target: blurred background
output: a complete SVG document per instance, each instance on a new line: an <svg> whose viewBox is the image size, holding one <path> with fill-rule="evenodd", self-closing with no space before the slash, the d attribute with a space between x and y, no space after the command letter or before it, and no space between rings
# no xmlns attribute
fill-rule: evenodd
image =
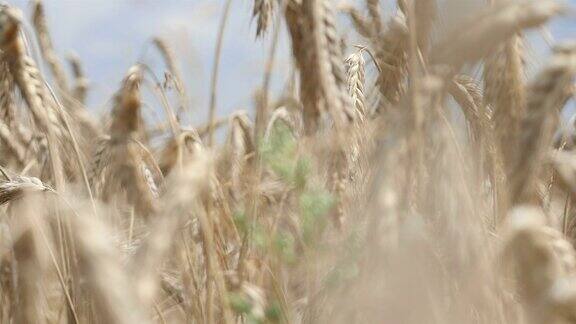
<svg viewBox="0 0 576 324"><path fill-rule="evenodd" d="M69 53L76 53L81 59L87 76L91 81L88 99L90 109L98 111L109 107L108 102L128 68L138 60L154 68L163 79L161 61L151 42L152 37L159 36L165 39L174 51L186 82L192 111L187 121L196 124L206 121L209 100L210 78L219 23L225 0L44 0L46 14L56 50L62 58ZM251 16L252 0L233 0L223 44L217 106L218 115L223 116L237 109L253 110L253 93L262 83L264 66L272 37L270 32L263 38L256 39L255 34L256 25ZM576 19L574 15L553 21L547 31L535 31L529 38L528 50L535 69L546 59L549 49L546 39L562 40L576 35ZM282 26L273 79L273 90L278 91L285 82L289 72L289 53L286 35ZM441 13L449 17L462 17L484 4L486 0L440 0ZM21 8L26 16L30 16L32 3L28 0L13 0L8 2ZM391 12L393 0L382 0L384 12ZM354 35L348 35L344 29L342 33L349 41L354 42ZM571 114L575 110L572 102L566 113ZM359 8L364 9L362 3L349 2ZM576 0L568 0L572 6L576 6ZM335 6L343 4L338 0L334 0Z"/></svg>

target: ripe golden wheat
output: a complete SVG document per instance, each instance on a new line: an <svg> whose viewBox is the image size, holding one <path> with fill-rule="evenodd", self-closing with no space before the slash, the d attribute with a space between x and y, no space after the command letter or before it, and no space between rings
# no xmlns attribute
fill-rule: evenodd
<svg viewBox="0 0 576 324"><path fill-rule="evenodd" d="M0 4L0 323L455 323L576 323L576 168L575 135L563 130L562 110L575 94L576 44L555 44L539 71L530 76L529 30L538 30L560 15L574 18L572 10L556 0L495 0L483 2L483 8L458 19L447 19L442 0L397 0L392 11L377 0L354 3L336 3L331 0L254 0L251 14L255 24L256 41L272 44L254 107L217 120L216 99L224 94L216 91L219 55L230 2L225 7L217 42L209 118L205 125L184 125L182 115L192 112L179 58L168 38L151 38L164 64L160 72L140 62L127 71L110 101L111 111L101 116L86 106L92 88L79 56L67 55L68 72L51 40L43 2L35 0L29 18L12 5ZM289 41L292 76L278 94L269 90L279 41ZM167 122L152 123L143 116L149 98L155 95ZM226 128L226 136L215 136L216 128ZM36 57L29 47L35 43L40 50ZM287 39L277 36L286 27ZM354 28L345 34L343 25Z"/></svg>

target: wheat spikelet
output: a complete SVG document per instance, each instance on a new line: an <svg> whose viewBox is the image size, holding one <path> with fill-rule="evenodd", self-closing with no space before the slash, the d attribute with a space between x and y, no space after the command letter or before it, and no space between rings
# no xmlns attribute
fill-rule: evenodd
<svg viewBox="0 0 576 324"><path fill-rule="evenodd" d="M362 36L366 38L371 38L373 33L373 26L369 20L364 17L359 13L357 9L350 5L345 5L341 10L349 15L356 31Z"/></svg>
<svg viewBox="0 0 576 324"><path fill-rule="evenodd" d="M273 15L273 8L274 2L271 0L254 0L252 15L253 18L256 18L257 22L257 26L256 35L257 37L261 37L267 30Z"/></svg>
<svg viewBox="0 0 576 324"><path fill-rule="evenodd" d="M187 103L186 91L185 93L183 79L177 64L175 56L172 50L165 40L156 36L153 41L154 44L161 54L167 67L169 72L174 79L176 88L178 92L181 97L182 102L181 103L183 107Z"/></svg>
<svg viewBox="0 0 576 324"><path fill-rule="evenodd" d="M424 57L427 57L430 45L430 38L433 30L434 22L437 17L437 5L436 0L423 0L419 1L414 1L414 16L416 28L415 30L416 34L418 48Z"/></svg>
<svg viewBox="0 0 576 324"><path fill-rule="evenodd" d="M566 89L571 86L576 73L576 47L572 44L557 46L553 57L546 68L537 75L535 79L528 87L526 114L521 124L520 133L514 153L514 162L509 174L509 181L512 202L519 202L526 198L525 194L530 193L532 182L536 176L549 148L552 143L554 132L557 124L558 112L569 98Z"/></svg>
<svg viewBox="0 0 576 324"><path fill-rule="evenodd" d="M365 63L361 52L359 51L348 56L346 60L347 66L347 71L348 91L351 97L357 113L362 120L367 114L365 99L364 90L365 77L364 76L364 67Z"/></svg>
<svg viewBox="0 0 576 324"><path fill-rule="evenodd" d="M40 192L48 190L48 189L39 179L32 177L17 176L7 181L0 181L0 205L3 205L7 203L12 202L23 197L27 192Z"/></svg>
<svg viewBox="0 0 576 324"><path fill-rule="evenodd" d="M45 302L45 294L42 287L45 282L44 274L47 269L47 262L46 243L43 239L47 228L43 216L42 202L35 194L43 191L47 188L36 178L16 177L15 178L1 183L0 202L9 204L9 213L12 217L10 224L13 240L12 247L14 260L18 270L13 278L15 282L17 307L13 316L14 321L20 323L46 323L47 309Z"/></svg>
<svg viewBox="0 0 576 324"><path fill-rule="evenodd" d="M573 237L576 194L576 158L561 138L553 151L552 140L575 88L576 52L574 45L556 47L554 56L532 82L524 86L524 51L520 41L528 28L539 27L565 9L553 0L489 0L493 5L461 0L361 1L362 11L326 0L256 0L250 4L257 37L263 37L274 13L283 15L290 38L293 64L284 75L274 62L284 46L274 38L266 64L263 96L257 96L256 128L250 112L239 111L196 128L180 127L169 105L176 99L187 109L184 78L166 41L157 38L151 41L164 61L163 66L138 65L130 69L110 102L113 110L98 122L86 123L98 111L84 109L87 82L78 61L72 60L71 88L54 94L33 60L36 44L27 42L28 24L14 7L0 6L0 323L252 323L426 323L555 324L576 323L576 256L565 236ZM35 27L47 68L55 57L40 4L36 1ZM358 46L340 38L341 22L335 8L348 15L360 35L343 30ZM221 21L215 63L226 50L222 36L232 6L227 0ZM92 158L86 193L77 178L85 154ZM202 136L227 123L227 137L211 139L209 150L203 146ZM211 108L234 93L211 91ZM169 122L154 120L160 104L167 109ZM471 3L487 7L464 17ZM164 84L155 77L156 68L166 70ZM373 58L374 66L364 66L365 51ZM454 30L437 28L461 19ZM78 156L69 159L71 141ZM4 167L20 171L16 175L4 172ZM534 206L515 208L528 200ZM147 101L158 92L160 101ZM381 114L365 117L376 108Z"/></svg>
<svg viewBox="0 0 576 324"><path fill-rule="evenodd" d="M6 125L12 128L16 120L16 109L14 101L13 91L14 87L14 81L7 65L2 56L2 61L0 65L0 117Z"/></svg>
<svg viewBox="0 0 576 324"><path fill-rule="evenodd" d="M78 265L86 284L95 303L96 319L108 323L128 324L133 323L150 323L143 311L142 305L136 294L129 275L122 267L118 252L110 242L110 233L103 223L94 217L96 215L80 215L75 212L70 217L72 229L71 233L74 238Z"/></svg>
<svg viewBox="0 0 576 324"><path fill-rule="evenodd" d="M252 160L255 148L253 138L252 125L245 112L240 111L232 115L229 120L229 132L226 143L226 148L221 159L223 163L220 169L230 183L230 192L235 199L240 199L241 195L244 191L244 183L243 179Z"/></svg>
<svg viewBox="0 0 576 324"><path fill-rule="evenodd" d="M110 193L112 189L125 191L129 203L135 206L137 213L146 216L154 214L161 184L162 178L161 172L149 151L139 142L137 137L140 130L140 83L142 79L141 70L136 66L131 68L124 80L121 88L116 95L114 108L112 112L112 120L110 128L110 137L102 140L92 159L92 166L90 174L90 183L96 194L106 200L111 198Z"/></svg>
<svg viewBox="0 0 576 324"><path fill-rule="evenodd" d="M26 54L23 42L19 34L20 28L20 13L15 9L4 5L0 10L0 23L3 27L4 33L0 36L1 46L4 51L4 58L5 58L12 76L34 117L35 122L42 132L47 132L50 126L55 133L59 132L60 122L51 97L47 90L34 61Z"/></svg>
<svg viewBox="0 0 576 324"><path fill-rule="evenodd" d="M505 162L508 166L511 160L510 150L507 149L507 145L517 137L523 116L525 104L524 72L522 48L522 40L521 36L514 36L509 40L500 46L486 61L484 66L485 96L485 104L490 105L494 110L493 118L497 135Z"/></svg>
<svg viewBox="0 0 576 324"><path fill-rule="evenodd" d="M4 160L7 161L7 157L12 154L20 165L24 165L24 159L25 149L22 143L22 137L19 128L16 118L16 110L13 93L13 81L6 63L2 61L0 64L0 141L8 150L4 155L5 156Z"/></svg>
<svg viewBox="0 0 576 324"><path fill-rule="evenodd" d="M23 40L20 34L21 15L18 10L3 4L0 8L0 22L3 32L0 36L0 46L4 53L10 72L32 115L37 128L46 136L49 158L51 177L56 188L62 188L65 184L65 178L62 158L66 157L66 150L62 150L63 144L69 144L64 132L65 127L55 99L43 78L40 74L34 61L27 55ZM76 170L71 167L74 162L68 157L65 161L67 171L73 176Z"/></svg>
<svg viewBox="0 0 576 324"><path fill-rule="evenodd" d="M39 238L30 233L25 233L13 246L16 261L19 266L18 279L17 283L18 287L18 293L17 297L19 304L15 318L16 322L23 323L44 323L44 318L41 295L39 288L39 277L42 270L40 263L36 258L39 249L37 241Z"/></svg>
<svg viewBox="0 0 576 324"><path fill-rule="evenodd" d="M406 54L408 43L408 29L406 23L406 18L402 12L398 11L392 19L387 24L386 30L380 33L379 38L375 40L375 45L376 51L375 56L379 66L382 70L378 76L378 85L380 93L390 104L397 104L404 90L402 82L406 74L407 54Z"/></svg>
<svg viewBox="0 0 576 324"><path fill-rule="evenodd" d="M72 94L74 98L83 104L86 102L87 93L88 89L89 81L84 73L80 59L77 55L71 53L68 57L68 61L72 69L74 77L74 85L72 89Z"/></svg>
<svg viewBox="0 0 576 324"><path fill-rule="evenodd" d="M574 248L564 238L562 234L544 224L544 218L541 210L532 206L521 206L512 211L508 222L504 253L505 260L513 267L518 290L527 313L532 323L555 323L565 315L558 311L566 296L561 296L559 290L566 280L573 280L576 267L576 259ZM567 295L567 291L562 294ZM569 316L573 316L573 312Z"/></svg>
<svg viewBox="0 0 576 324"><path fill-rule="evenodd" d="M159 167L163 174L167 175L177 166L181 164L186 160L194 155L198 154L204 150L200 136L193 130L187 130L189 131L184 131L175 138L171 138L164 147L159 158Z"/></svg>
<svg viewBox="0 0 576 324"><path fill-rule="evenodd" d="M306 49L308 41L304 39L309 36L307 32L309 30L308 23L304 16L301 3L294 1L289 1L285 13L285 17L290 35L292 52L296 62L300 75L300 96L303 107L302 113L305 132L307 134L312 134L316 132L319 126L321 112L320 99L320 95L317 85L317 74L313 72L312 63L309 56L312 54L310 49Z"/></svg>
<svg viewBox="0 0 576 324"><path fill-rule="evenodd" d="M305 130L306 134L312 134L318 129L322 112L328 112L337 127L342 127L349 121L354 119L354 115L348 99L345 86L345 75L342 64L343 62L338 34L335 26L333 14L328 1L322 0L303 1L302 5L292 1L288 5L286 12L286 17L292 41L293 52L300 72L300 85L302 102L304 106L303 115Z"/></svg>
<svg viewBox="0 0 576 324"><path fill-rule="evenodd" d="M78 169L83 170L81 159L81 150L75 137L73 127L68 121L68 112L64 110L48 84L40 73L33 59L27 54L23 39L20 33L21 25L21 15L17 10L8 6L3 6L0 10L0 19L5 32L1 37L2 48L11 74L33 116L36 127L46 136L50 162L51 175L57 189L63 187L65 174L73 179L77 177ZM72 116L85 130L88 135L93 135L97 133L89 117L81 110L75 110ZM75 154L69 154L70 150Z"/></svg>
<svg viewBox="0 0 576 324"><path fill-rule="evenodd" d="M466 63L473 63L487 55L498 46L511 38L520 30L537 27L545 23L551 18L562 12L563 7L553 0L538 1L530 0L528 1L507 1L490 7L467 20L460 25L454 27L431 51L431 62L438 64L448 64L459 70Z"/></svg>
<svg viewBox="0 0 576 324"><path fill-rule="evenodd" d="M567 152L556 150L549 154L548 158L555 172L558 176L560 186L565 190L573 195L576 195L576 157L573 152Z"/></svg>
<svg viewBox="0 0 576 324"><path fill-rule="evenodd" d="M379 0L366 0L366 5L371 20L372 28L375 34L378 35L382 30L382 21L380 13L379 2Z"/></svg>
<svg viewBox="0 0 576 324"><path fill-rule="evenodd" d="M46 21L43 4L41 0L34 0L33 22L42 53L48 64L56 82L60 90L64 92L68 91L68 83L62 65L57 56L54 50Z"/></svg>
<svg viewBox="0 0 576 324"><path fill-rule="evenodd" d="M285 107L279 107L273 111L267 126L264 137L264 142L267 142L278 123L283 123L291 132L294 137L297 137L296 130L296 126L292 116Z"/></svg>
<svg viewBox="0 0 576 324"><path fill-rule="evenodd" d="M172 244L173 237L181 227L183 221L182 216L187 215L187 210L192 207L199 208L195 205L202 194L209 193L211 173L209 166L210 159L199 151L195 156L183 162L182 168L175 170L169 177L167 181L169 190L163 198L163 207L153 226L150 234L139 248L132 265L134 273L137 290L143 301L149 303L154 300L157 288L157 273L158 265L162 265L168 251Z"/></svg>
<svg viewBox="0 0 576 324"><path fill-rule="evenodd" d="M462 107L464 114L471 128L475 138L480 138L482 129L483 121L481 107L482 102L480 96L480 102L474 97L474 93L470 91L471 88L465 85L475 85L474 83L466 82L471 78L462 76L458 76L452 80L452 81L449 85L448 90L460 107ZM484 120L488 120L488 116L484 116Z"/></svg>
<svg viewBox="0 0 576 324"><path fill-rule="evenodd" d="M20 167L25 164L25 147L17 140L15 135L11 132L9 128L4 122L0 121L0 141L7 150L3 153L5 156L2 161L6 162L10 161L10 158L14 158Z"/></svg>
<svg viewBox="0 0 576 324"><path fill-rule="evenodd" d="M347 121L353 121L356 115L354 109L347 93L346 70L343 64L344 60L341 44L341 39L338 33L335 14L332 8L331 0L318 1L321 6L319 9L324 12L320 15L324 25L324 36L326 40L326 45L328 49L328 59L330 63L330 71L334 80L334 92L338 102L337 106L340 111L335 112L341 116L337 117ZM328 96L327 92L324 96ZM329 100L325 98L328 103Z"/></svg>

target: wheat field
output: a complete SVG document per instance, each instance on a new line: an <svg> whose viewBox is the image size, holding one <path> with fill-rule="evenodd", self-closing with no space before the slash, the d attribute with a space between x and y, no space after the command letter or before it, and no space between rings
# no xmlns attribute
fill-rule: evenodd
<svg viewBox="0 0 576 324"><path fill-rule="evenodd" d="M470 15L449 19L435 0L397 0L392 11L377 0L348 3L325 0L252 0L254 41L267 44L261 86L255 89L253 106L220 119L216 101L227 94L217 90L218 81L231 73L219 65L231 0L224 2L216 41L206 122L198 125L185 124L191 103L181 64L168 39L153 37L152 45L165 62L160 72L138 61L121 77L105 113L87 106L91 85L80 56L60 57L54 47L46 17L44 4L37 0L28 12L7 4L0 5L0 323L386 323L502 323L552 324L576 323L576 177L576 134L569 132L562 111L576 93L576 43L550 41L550 54L532 74L527 33L546 32L548 23L560 17L574 18L574 9L556 0L489 0ZM280 92L270 90L283 31L288 35L291 74ZM144 109L157 109L164 119L154 123L143 116ZM157 98L155 108L146 98Z"/></svg>

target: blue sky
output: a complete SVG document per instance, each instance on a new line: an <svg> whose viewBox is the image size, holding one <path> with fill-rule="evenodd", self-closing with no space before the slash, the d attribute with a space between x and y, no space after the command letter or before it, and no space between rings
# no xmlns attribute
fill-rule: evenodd
<svg viewBox="0 0 576 324"><path fill-rule="evenodd" d="M186 79L188 92L192 98L193 113L190 118L193 123L205 121L208 104L210 74L220 14L225 0L44 0L49 25L57 52L62 55L72 51L80 56L92 86L89 98L90 109L99 110L104 108L129 66L138 60L142 60L152 66L159 66L159 58L148 41L154 36L164 36L172 46L177 56ZM221 116L237 109L252 110L252 91L261 84L263 69L271 37L255 40L255 25L250 16L252 0L234 0L224 41L219 89L218 111ZM574 17L558 19L551 24L550 29L556 40L576 38L576 21ZM289 61L286 36L282 34L275 74L275 86L280 87L287 72ZM545 60L547 50L546 46L537 36L533 50L537 61ZM8 0L23 10L26 16L30 16L30 2L26 0ZM442 0L458 4L483 0ZM571 4L576 6L576 0L569 0Z"/></svg>

